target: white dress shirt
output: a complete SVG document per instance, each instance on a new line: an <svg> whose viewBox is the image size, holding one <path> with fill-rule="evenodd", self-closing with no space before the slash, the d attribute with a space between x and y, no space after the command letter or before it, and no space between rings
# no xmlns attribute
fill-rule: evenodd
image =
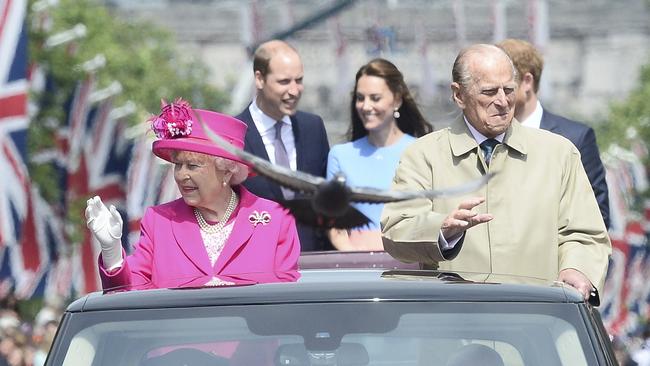
<svg viewBox="0 0 650 366"><path fill-rule="evenodd" d="M257 105L254 99L249 107L249 111L257 129L261 137L271 163L275 163L275 150L274 146L275 136L275 127L276 120L265 114ZM290 117L286 115L282 119L283 125L281 131L282 141L285 147L289 159L291 170L297 170L295 140L292 129L292 123Z"/></svg>
<svg viewBox="0 0 650 366"><path fill-rule="evenodd" d="M470 124L465 116L464 115L464 120L472 135L477 142L478 146L479 145L489 138L486 137L477 130ZM503 140L505 136L505 132L493 138L500 142L501 143L503 143Z"/></svg>
<svg viewBox="0 0 650 366"><path fill-rule="evenodd" d="M537 101L535 109L532 114L529 115L525 120L521 121L519 121L523 126L530 127L538 129L540 128L542 116L543 114L543 109L540 102L538 101Z"/></svg>

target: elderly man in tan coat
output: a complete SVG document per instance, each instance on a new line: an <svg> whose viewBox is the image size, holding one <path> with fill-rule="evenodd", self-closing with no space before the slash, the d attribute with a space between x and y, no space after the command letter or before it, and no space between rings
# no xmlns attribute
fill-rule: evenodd
<svg viewBox="0 0 650 366"><path fill-rule="evenodd" d="M419 262L423 268L515 275L562 281L574 287L593 302L598 302L598 291L602 290L611 244L593 192L581 162L579 152L569 140L547 131L528 128L513 122L516 72L510 58L500 49L491 45L473 45L461 51L453 66L451 87L454 100L463 113L449 128L434 132L417 140L403 154L393 181L393 190L423 190L450 187L475 179L489 172L498 172L479 193L480 198L467 196L405 202L386 205L381 218L385 249L397 259L408 262Z"/></svg>

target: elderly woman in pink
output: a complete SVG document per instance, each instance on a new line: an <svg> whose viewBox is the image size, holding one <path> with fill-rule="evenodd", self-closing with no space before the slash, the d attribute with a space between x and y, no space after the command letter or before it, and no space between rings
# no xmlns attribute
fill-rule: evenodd
<svg viewBox="0 0 650 366"><path fill-rule="evenodd" d="M121 238L123 222L115 207L107 208L97 196L88 200L85 213L88 227L101 245L101 254L99 259L100 273L104 290L119 287L147 288L169 287L169 283L177 283L199 277L218 278L242 275L246 278L262 280L269 277L290 280L295 276L300 249L294 218L277 203L255 196L240 184L251 174L247 163L219 148L207 137L203 129L207 127L238 148L243 148L246 124L230 116L206 110L192 109L187 102L177 99L174 103L163 105L161 113L149 119L157 137L152 146L153 153L174 165L174 177L182 198L147 209L141 221L141 234L132 254L126 257L122 249Z"/></svg>

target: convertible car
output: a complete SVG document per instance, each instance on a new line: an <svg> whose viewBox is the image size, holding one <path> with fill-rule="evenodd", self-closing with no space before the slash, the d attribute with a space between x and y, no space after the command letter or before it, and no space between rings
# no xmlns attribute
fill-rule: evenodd
<svg viewBox="0 0 650 366"><path fill-rule="evenodd" d="M475 273L451 273L403 268L379 252L374 256L363 255L357 262L344 264L334 255L303 258L301 272L292 276L275 275L277 282L260 283L259 276L238 275L225 278L193 279L171 288L90 294L70 304L64 315L46 365L82 366L121 365L214 365L323 366L409 365L433 366L512 365L543 366L556 365L575 366L616 365L609 338L604 330L597 309L584 302L578 292L561 284L526 278L516 278Z"/></svg>

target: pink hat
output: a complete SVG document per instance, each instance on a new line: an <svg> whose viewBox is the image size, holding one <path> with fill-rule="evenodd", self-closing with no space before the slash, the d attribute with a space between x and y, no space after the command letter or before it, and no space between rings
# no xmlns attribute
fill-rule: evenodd
<svg viewBox="0 0 650 366"><path fill-rule="evenodd" d="M246 124L235 118L224 114L206 110L192 109L189 103L179 98L172 103L167 104L163 102L160 114L152 117L149 121L158 139L153 142L152 149L153 153L163 159L171 162L172 151L176 150L189 151L225 158L250 167L249 163L217 146L213 141L209 139L203 129L205 125L215 133L234 146L240 149L244 148L244 139L247 128ZM253 175L249 169L249 176Z"/></svg>

